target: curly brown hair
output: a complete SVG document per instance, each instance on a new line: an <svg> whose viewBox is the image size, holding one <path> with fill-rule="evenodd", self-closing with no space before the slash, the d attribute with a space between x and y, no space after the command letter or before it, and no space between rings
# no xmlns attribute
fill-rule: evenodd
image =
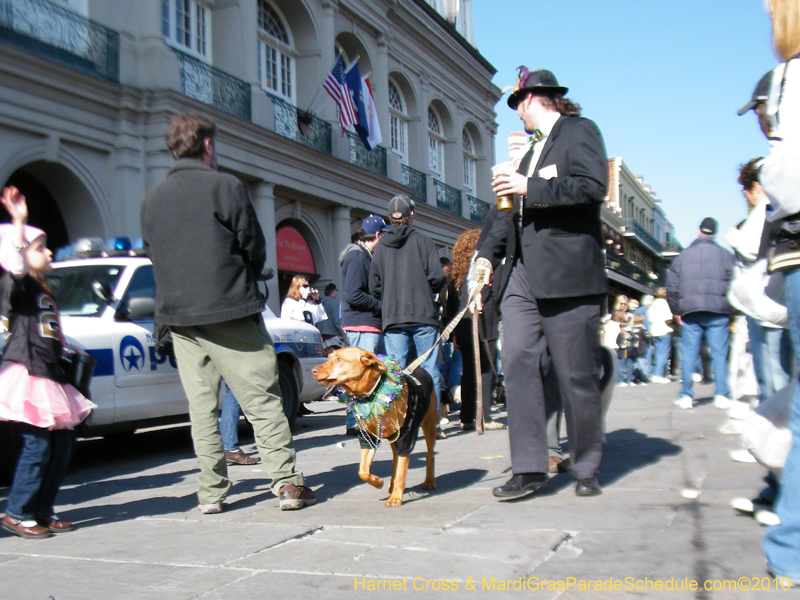
<svg viewBox="0 0 800 600"><path fill-rule="evenodd" d="M764 158L756 158L741 166L738 181L746 191L752 191L756 183L760 183L758 167L760 162Z"/></svg>
<svg viewBox="0 0 800 600"><path fill-rule="evenodd" d="M451 274L455 283L455 290L460 294L462 286L468 274L471 260L474 253L477 242L483 230L479 228L472 230L466 231L459 236L453 248L453 268Z"/></svg>
<svg viewBox="0 0 800 600"><path fill-rule="evenodd" d="M567 117L576 116L580 116L581 112L581 106L566 98L561 94L554 93L552 94L540 94L539 96L542 106L558 112L562 115Z"/></svg>

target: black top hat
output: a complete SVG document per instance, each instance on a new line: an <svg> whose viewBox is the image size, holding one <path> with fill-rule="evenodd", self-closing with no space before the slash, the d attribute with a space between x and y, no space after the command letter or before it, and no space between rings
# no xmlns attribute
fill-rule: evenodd
<svg viewBox="0 0 800 600"><path fill-rule="evenodd" d="M559 85L555 76L552 72L542 69L531 71L521 65L518 69L518 77L517 84L508 99L508 103L509 107L515 110L518 104L524 95L529 92L550 92L559 93L563 95L568 92L568 88Z"/></svg>
<svg viewBox="0 0 800 600"><path fill-rule="evenodd" d="M739 109L738 115L742 115L748 111L755 108L758 104L767 102L771 85L772 75L772 71L770 71L761 78L754 91L750 101Z"/></svg>

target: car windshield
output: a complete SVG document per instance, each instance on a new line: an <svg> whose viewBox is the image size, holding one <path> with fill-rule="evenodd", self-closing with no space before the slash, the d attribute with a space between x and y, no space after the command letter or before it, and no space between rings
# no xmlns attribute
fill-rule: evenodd
<svg viewBox="0 0 800 600"><path fill-rule="evenodd" d="M107 281L114 290L124 267L120 265L108 265L88 264L53 269L47 276L56 304L61 315L68 316L98 316L108 303L94 293L92 284L96 281Z"/></svg>

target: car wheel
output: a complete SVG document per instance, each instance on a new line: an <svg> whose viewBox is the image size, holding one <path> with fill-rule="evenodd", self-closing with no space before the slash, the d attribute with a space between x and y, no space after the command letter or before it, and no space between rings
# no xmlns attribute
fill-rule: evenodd
<svg viewBox="0 0 800 600"><path fill-rule="evenodd" d="M0 421L0 483L10 483L13 476L20 450L20 438L17 430L10 422Z"/></svg>
<svg viewBox="0 0 800 600"><path fill-rule="evenodd" d="M278 366L279 376L279 384L281 391L284 412L289 423L290 429L293 430L297 416L299 405L299 394L293 368L288 362L280 361Z"/></svg>

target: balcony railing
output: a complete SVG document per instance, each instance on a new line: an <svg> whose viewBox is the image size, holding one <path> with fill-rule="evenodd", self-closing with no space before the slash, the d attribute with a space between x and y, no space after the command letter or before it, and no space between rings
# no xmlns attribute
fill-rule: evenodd
<svg viewBox="0 0 800 600"><path fill-rule="evenodd" d="M181 91L186 96L204 103L226 113L247 121L251 121L251 86L235 77L218 69L214 68L200 60L173 48L181 64Z"/></svg>
<svg viewBox="0 0 800 600"><path fill-rule="evenodd" d="M624 225L627 233L632 232L640 241L648 246L653 251L660 254L663 249L663 245L638 222L634 218L628 217L624 219Z"/></svg>
<svg viewBox="0 0 800 600"><path fill-rule="evenodd" d="M412 190L411 198L420 202L427 203L427 175L405 165L401 165L401 183Z"/></svg>
<svg viewBox="0 0 800 600"><path fill-rule="evenodd" d="M468 199L470 204L470 220L478 224L483 225L485 222L486 216L491 208L490 204L479 199L471 195L468 195Z"/></svg>
<svg viewBox="0 0 800 600"><path fill-rule="evenodd" d="M309 116L301 126L298 120L298 109L284 100L273 95L265 92L272 101L275 115L275 131L280 135L298 142L313 149L328 155L332 155L332 129L330 124L314 116Z"/></svg>
<svg viewBox="0 0 800 600"><path fill-rule="evenodd" d="M0 40L41 56L114 82L119 82L119 36L117 32L82 17L71 11L46 0L0 0Z"/></svg>
<svg viewBox="0 0 800 600"><path fill-rule="evenodd" d="M435 187L437 203L438 207L444 210L452 213L458 216L462 216L462 211L461 192L457 189L447 185L439 180L434 179L433 182Z"/></svg>
<svg viewBox="0 0 800 600"><path fill-rule="evenodd" d="M657 285L657 281L650 277L649 273L629 261L623 257L618 257L607 255L606 263L609 269L651 288L656 289Z"/></svg>
<svg viewBox="0 0 800 600"><path fill-rule="evenodd" d="M349 139L350 159L350 163L376 174L385 177L387 176L387 156L386 149L379 146L370 151L368 151L358 135L349 131L345 131Z"/></svg>

